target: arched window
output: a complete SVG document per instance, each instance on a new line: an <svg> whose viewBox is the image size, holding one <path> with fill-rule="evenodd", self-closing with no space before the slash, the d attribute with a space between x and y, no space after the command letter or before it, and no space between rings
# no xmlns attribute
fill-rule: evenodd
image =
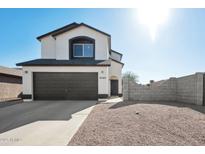
<svg viewBox="0 0 205 154"><path fill-rule="evenodd" d="M85 36L78 36L80 37L76 37L69 40L70 51L69 56L70 54L70 59L75 58L94 58L95 54L95 40L89 37Z"/></svg>

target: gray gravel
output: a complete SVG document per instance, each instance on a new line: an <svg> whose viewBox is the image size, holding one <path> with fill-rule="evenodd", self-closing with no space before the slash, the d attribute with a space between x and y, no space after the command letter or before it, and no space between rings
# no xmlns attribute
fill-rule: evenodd
<svg viewBox="0 0 205 154"><path fill-rule="evenodd" d="M167 102L123 102L115 104L99 104L95 107L91 113L69 143L68 145L205 145L205 107L201 106L181 104L177 103Z"/></svg>

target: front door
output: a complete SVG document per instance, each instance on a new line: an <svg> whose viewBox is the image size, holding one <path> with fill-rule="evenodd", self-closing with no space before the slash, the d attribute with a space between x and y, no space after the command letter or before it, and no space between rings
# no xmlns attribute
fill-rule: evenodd
<svg viewBox="0 0 205 154"><path fill-rule="evenodd" d="M117 96L118 94L118 80L111 80L111 95L113 96Z"/></svg>

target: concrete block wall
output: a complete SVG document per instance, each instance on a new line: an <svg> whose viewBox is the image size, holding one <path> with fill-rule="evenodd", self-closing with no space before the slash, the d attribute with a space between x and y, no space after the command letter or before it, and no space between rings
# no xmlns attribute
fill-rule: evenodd
<svg viewBox="0 0 205 154"><path fill-rule="evenodd" d="M122 86L123 92L123 99L125 100L129 100L129 92L130 94L129 90L129 86L128 88L129 84L129 79L128 78L124 78L123 81L123 88Z"/></svg>
<svg viewBox="0 0 205 154"><path fill-rule="evenodd" d="M138 84L132 81L127 80L129 79L124 79L123 82L123 94L124 100L148 101L176 101L195 104L199 105L203 105L203 73L197 73L195 74L178 78L171 78L167 80L163 80L158 82L155 82L149 86L145 85Z"/></svg>
<svg viewBox="0 0 205 154"><path fill-rule="evenodd" d="M22 91L22 86L21 84L13 83L4 83L0 82L0 101L10 100L18 98Z"/></svg>
<svg viewBox="0 0 205 154"><path fill-rule="evenodd" d="M199 105L203 105L203 73L195 73L195 74L178 78L177 79L177 101L180 102L195 104Z"/></svg>
<svg viewBox="0 0 205 154"><path fill-rule="evenodd" d="M196 100L195 104L200 105L204 105L204 100L205 102L204 97L205 92L204 89L205 91L204 86L205 82L204 81L204 73L196 73L196 94L195 98L196 96Z"/></svg>
<svg viewBox="0 0 205 154"><path fill-rule="evenodd" d="M191 75L183 77L177 78L177 101L189 103L196 103L196 88L197 90L196 83L196 75L194 74L192 75Z"/></svg>
<svg viewBox="0 0 205 154"><path fill-rule="evenodd" d="M20 97L20 95L22 92L22 81L21 77L17 77L9 75L0 74L0 102L3 101L15 99Z"/></svg>
<svg viewBox="0 0 205 154"><path fill-rule="evenodd" d="M142 100L149 101L159 101L163 100L166 101L175 101L176 99L176 84L175 79L168 79L170 80L166 80L162 83L159 84L161 85L153 85L151 84L150 86L138 84L132 81L129 81L123 82L123 91L127 93L123 93L124 100L131 100L144 101Z"/></svg>

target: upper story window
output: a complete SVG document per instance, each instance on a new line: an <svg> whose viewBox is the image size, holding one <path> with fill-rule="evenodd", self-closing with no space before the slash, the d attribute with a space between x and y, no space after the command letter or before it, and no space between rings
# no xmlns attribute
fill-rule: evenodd
<svg viewBox="0 0 205 154"><path fill-rule="evenodd" d="M86 36L78 36L80 37L71 38L73 39L69 40L69 44L70 48L69 51L70 59L75 58L94 58L95 56L95 40Z"/></svg>
<svg viewBox="0 0 205 154"><path fill-rule="evenodd" d="M93 57L93 50L94 52L93 46L94 48L93 44L83 43L76 43L74 44L73 45L73 56L76 57Z"/></svg>

